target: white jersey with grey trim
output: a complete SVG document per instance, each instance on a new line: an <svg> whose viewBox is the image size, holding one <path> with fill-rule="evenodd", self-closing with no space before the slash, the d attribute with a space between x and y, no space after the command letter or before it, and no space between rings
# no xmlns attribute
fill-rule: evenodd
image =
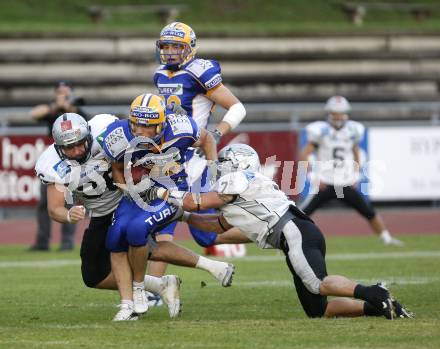
<svg viewBox="0 0 440 349"><path fill-rule="evenodd" d="M90 127L93 140L91 151L91 156L88 161L81 165L76 164L68 160L61 160L53 144L44 151L36 163L35 170L42 182L48 184L53 184L67 187L69 192L73 194L73 198L66 197L66 201L73 200L71 203L84 205L92 217L98 217L106 215L115 210L123 194L112 184L111 173L111 164L106 158L102 146L102 135L108 125L118 118L109 114L98 114L91 119L88 123Z"/></svg>
<svg viewBox="0 0 440 349"><path fill-rule="evenodd" d="M320 121L309 124L306 128L308 142L315 144L317 146L316 157L317 162L312 165L313 173L317 175L320 181L330 185L342 186L351 185L358 179L359 174L358 165L354 163L353 147L361 142L364 132L364 126L356 121L348 120L342 128L338 130L331 126L328 122Z"/></svg>
<svg viewBox="0 0 440 349"><path fill-rule="evenodd" d="M278 188L277 184L267 177L259 173L248 171L238 171L223 176L215 183L214 190L220 194L236 195L236 200L220 208L221 213L229 224L240 229L249 239L257 243L260 248L272 248L272 246L266 242L267 236L272 233L272 229L279 220L287 211L291 205L296 205Z"/></svg>

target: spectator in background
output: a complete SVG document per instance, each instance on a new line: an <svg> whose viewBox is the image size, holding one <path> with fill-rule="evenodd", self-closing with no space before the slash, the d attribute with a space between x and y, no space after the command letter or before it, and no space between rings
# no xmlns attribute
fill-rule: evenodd
<svg viewBox="0 0 440 349"><path fill-rule="evenodd" d="M380 215L376 213L371 204L361 192L356 189L359 181L360 155L359 143L363 137L364 131L364 126L357 122L349 120L348 113L351 107L348 101L342 96L333 96L326 102L325 109L328 114L327 120L314 122L308 125L306 129L308 142L302 150L300 157L300 161L308 161L311 154L316 153L316 164L313 169L319 182L319 190L315 195L311 195L302 203L301 208L307 215L311 215L314 211L330 200L341 199L344 203L353 208L366 219L374 232L378 235L385 245L392 245L399 246L404 245L401 241L391 236L386 228Z"/></svg>
<svg viewBox="0 0 440 349"><path fill-rule="evenodd" d="M85 114L81 107L84 103L84 99L75 97L73 93L73 89L70 83L65 81L59 81L55 87L55 94L54 99L51 103L38 105L33 108L30 113L31 117L37 121L46 123L48 126L48 135L52 138L52 128L55 121L59 115L69 112L78 113L84 116ZM30 247L29 251L48 251L51 232L51 220L49 217L47 209L47 185L40 184L40 200L37 209L37 216L38 228L35 243ZM74 246L74 235L76 226L72 224L64 223L61 228L62 235L60 249L62 251L72 250Z"/></svg>

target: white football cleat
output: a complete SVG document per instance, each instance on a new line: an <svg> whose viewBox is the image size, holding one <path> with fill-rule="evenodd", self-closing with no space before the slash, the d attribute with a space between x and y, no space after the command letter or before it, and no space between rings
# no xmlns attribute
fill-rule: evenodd
<svg viewBox="0 0 440 349"><path fill-rule="evenodd" d="M384 241L384 244L388 246L400 246L398 247L404 246L404 243L400 240L393 237L392 236L390 240Z"/></svg>
<svg viewBox="0 0 440 349"><path fill-rule="evenodd" d="M147 297L145 293L145 290L140 288L133 288L133 293L134 311L135 313L140 314L146 313L148 310L148 304Z"/></svg>
<svg viewBox="0 0 440 349"><path fill-rule="evenodd" d="M221 272L219 273L215 276L217 280L221 282L222 287L227 287L231 286L232 282L232 279L235 272L235 267L232 263L220 262L225 265Z"/></svg>
<svg viewBox="0 0 440 349"><path fill-rule="evenodd" d="M167 305L170 318L174 318L178 317L181 312L182 305L180 301L180 287L181 281L179 277L175 275L166 275L161 278L163 285L159 293L164 303Z"/></svg>
<svg viewBox="0 0 440 349"><path fill-rule="evenodd" d="M120 309L117 314L113 317L112 321L135 321L139 319L138 314L136 314L131 306L127 304L120 304L119 307Z"/></svg>

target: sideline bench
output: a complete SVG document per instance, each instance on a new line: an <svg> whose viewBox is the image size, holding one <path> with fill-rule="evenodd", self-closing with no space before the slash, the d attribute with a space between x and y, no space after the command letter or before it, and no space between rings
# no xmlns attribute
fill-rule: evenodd
<svg viewBox="0 0 440 349"><path fill-rule="evenodd" d="M158 16L161 23L165 24L176 21L176 20L181 12L186 9L186 5L175 4L171 5L163 4L153 4L149 5L91 5L87 7L87 11L91 19L94 23L98 23L110 18L115 13L123 13L127 14L134 13L152 13Z"/></svg>
<svg viewBox="0 0 440 349"><path fill-rule="evenodd" d="M436 5L427 3L394 2L342 2L338 4L352 22L357 25L362 25L368 10L389 11L403 12L410 13L413 17L415 19L419 21L429 18L437 7Z"/></svg>

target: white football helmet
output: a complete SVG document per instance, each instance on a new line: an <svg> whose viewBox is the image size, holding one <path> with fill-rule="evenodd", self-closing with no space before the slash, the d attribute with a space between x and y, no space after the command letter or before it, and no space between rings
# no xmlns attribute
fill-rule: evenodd
<svg viewBox="0 0 440 349"><path fill-rule="evenodd" d="M231 171L244 170L249 170L257 172L261 171L260 170L260 160L257 152L253 148L246 144L232 144L225 147L219 151L218 156L218 160L220 164L225 164L230 165Z"/></svg>
<svg viewBox="0 0 440 349"><path fill-rule="evenodd" d="M64 113L55 120L52 130L52 137L53 135L55 149L62 160L67 159L67 157L64 152L64 147L71 147L79 143L84 142L86 153L79 158L69 159L78 161L80 163L84 163L90 158L92 142L93 141L88 123L81 115L74 113Z"/></svg>
<svg viewBox="0 0 440 349"><path fill-rule="evenodd" d="M351 109L351 106L347 99L341 96L333 96L327 100L326 104L324 108L328 115L327 120L333 127L337 129L341 129L345 124L348 119L348 113Z"/></svg>
<svg viewBox="0 0 440 349"><path fill-rule="evenodd" d="M333 96L328 99L324 108L325 111L329 113L342 113L346 114L347 113L351 110L351 106L347 99L345 97L341 96Z"/></svg>

